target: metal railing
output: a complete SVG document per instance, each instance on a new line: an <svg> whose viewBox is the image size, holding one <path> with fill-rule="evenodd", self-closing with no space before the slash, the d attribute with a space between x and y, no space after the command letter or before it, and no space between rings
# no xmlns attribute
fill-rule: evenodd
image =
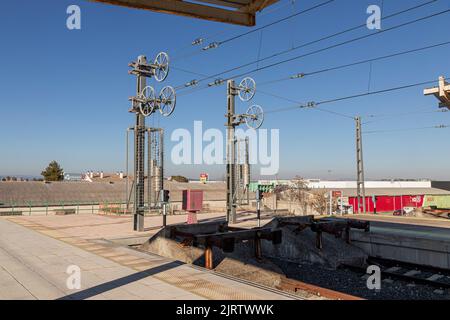
<svg viewBox="0 0 450 320"><path fill-rule="evenodd" d="M58 202L40 201L2 201L0 204L0 216L10 216L23 215L27 216L38 215L43 216L63 214L92 214L115 215L132 215L132 204L127 207L126 202L110 201L96 201L92 202L82 201L62 201ZM218 210L224 206L224 199L217 200L209 200L205 203L203 212L207 213L213 210ZM181 201L172 201L167 204L167 214L171 215L182 214L186 213L182 210ZM146 215L160 215L159 210L148 210L148 203L146 203L144 211Z"/></svg>
<svg viewBox="0 0 450 320"><path fill-rule="evenodd" d="M104 201L104 202L69 201L55 202L40 202L26 201L22 202L14 201L10 202L6 202L0 203L0 216L29 215L52 215L64 213L71 214L111 214L122 215L127 214L131 211L126 209L126 203Z"/></svg>

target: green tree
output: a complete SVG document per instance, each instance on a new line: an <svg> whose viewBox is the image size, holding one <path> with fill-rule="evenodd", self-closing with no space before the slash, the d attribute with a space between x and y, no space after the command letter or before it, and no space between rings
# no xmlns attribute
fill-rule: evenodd
<svg viewBox="0 0 450 320"><path fill-rule="evenodd" d="M177 175L179 176L172 176L172 180L177 182L184 183L188 183L189 181L189 179L183 176Z"/></svg>
<svg viewBox="0 0 450 320"><path fill-rule="evenodd" d="M60 181L64 180L64 174L63 170L60 166L56 161L52 161L47 167L41 174L43 176L45 181Z"/></svg>

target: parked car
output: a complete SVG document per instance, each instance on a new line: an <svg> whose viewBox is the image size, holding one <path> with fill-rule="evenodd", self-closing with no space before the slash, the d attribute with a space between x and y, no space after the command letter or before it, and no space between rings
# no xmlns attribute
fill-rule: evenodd
<svg viewBox="0 0 450 320"><path fill-rule="evenodd" d="M394 216L403 216L407 214L405 210L395 210L393 213Z"/></svg>

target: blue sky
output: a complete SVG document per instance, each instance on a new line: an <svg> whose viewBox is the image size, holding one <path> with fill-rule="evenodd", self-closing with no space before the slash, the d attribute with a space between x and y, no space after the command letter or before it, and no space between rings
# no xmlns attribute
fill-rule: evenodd
<svg viewBox="0 0 450 320"><path fill-rule="evenodd" d="M152 58L160 51L166 51L173 59L172 66L208 75L257 59L291 47L366 22L366 8L372 4L381 4L382 0L340 0L317 10L225 44L217 49L189 56L196 48L188 47L194 38L212 36L209 41L219 41L250 29L243 27L81 1L33 1L18 0L0 2L0 98L1 140L0 175L37 175L54 158L69 172L89 170L118 171L124 168L125 129L133 124L134 116L128 112L128 97L135 93L135 79L127 73L127 64L142 53ZM298 110L288 112L268 114L263 127L280 129L280 177L298 176L325 178L355 178L354 124L352 120L313 110ZM373 134L363 137L366 178L417 178L450 179L448 168L450 129ZM252 74L257 83L288 76L297 72L306 72L442 42L450 40L446 33L450 25L449 13L435 18ZM318 101L367 92L370 66L365 64L354 67L261 87L263 91L300 101ZM450 75L449 45L439 48L372 63L370 89L376 90L436 79L441 75ZM194 120L203 120L203 128L225 128L226 87L221 86L179 96L174 114L169 118L154 117L146 122L164 127L169 134L177 127L192 130ZM350 115L389 114L437 109L435 98L422 95L423 86L410 89L329 104L322 107ZM398 129L450 124L450 113L431 113L392 118L366 125L365 130ZM256 19L260 26L323 1L317 0L298 0L292 5L284 0ZM384 28L450 8L449 0L441 0L433 4L383 22ZM210 172L213 177L222 177L224 168L220 166L174 166L166 157L166 173L197 177L200 172ZM363 29L298 50L260 64L271 63L375 31ZM71 3L81 6L82 29L70 31L66 27L66 9ZM253 101L268 110L290 106L290 103L258 92ZM388 14L422 3L427 0L384 0L384 14ZM179 85L199 77L173 68L164 85ZM248 104L238 102L237 109L243 112ZM173 143L167 140L166 147L169 151Z"/></svg>

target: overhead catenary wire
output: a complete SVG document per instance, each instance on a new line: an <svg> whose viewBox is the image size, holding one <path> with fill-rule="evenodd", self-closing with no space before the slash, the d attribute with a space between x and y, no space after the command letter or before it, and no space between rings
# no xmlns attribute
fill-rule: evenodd
<svg viewBox="0 0 450 320"><path fill-rule="evenodd" d="M279 82L296 79L328 72L334 71L351 67L372 62L384 60L405 55L419 52L440 47L443 46L450 45L450 40L445 42L439 43L422 47L394 53L373 58L371 58L350 63L321 69L309 72L299 72L290 76L264 82L258 83L258 86L262 86Z"/></svg>
<svg viewBox="0 0 450 320"><path fill-rule="evenodd" d="M290 107L286 107L272 110L265 113L273 113L289 111L297 109L303 109L307 108L324 112L336 115L342 117L354 120L355 116L350 115L338 112L331 110L320 108L313 102L307 103L301 103L295 100L287 98L274 94L263 91L263 93L260 89L260 93L267 95L296 104L296 106ZM426 114L441 113L450 112L448 109L438 109L440 110L424 111L416 111L400 113L382 114L373 114L366 116L361 117L364 118L376 118L380 117L380 119L368 121L361 124L369 124L375 122L382 121L391 118L422 114ZM416 108L421 110L426 108ZM430 106L425 109L429 110Z"/></svg>
<svg viewBox="0 0 450 320"><path fill-rule="evenodd" d="M438 125L430 127L424 127L404 129L380 130L366 131L362 134L367 134L384 133L402 131L410 131L426 129L441 129L450 127L450 125ZM332 114L341 117L347 118L352 120L356 120L356 116L352 116L345 114L326 109L324 109L317 107L312 104L311 106L304 105L295 107L298 110L306 108ZM441 110L437 110L426 112L415 112L392 114L384 115L391 117L397 117L409 115L426 114L434 113L439 112L448 112L447 108ZM265 113L272 113L293 110L293 107L285 107L287 108L282 108L275 110L267 112ZM372 122L366 122L362 124L367 124ZM377 116L376 114L372 116Z"/></svg>
<svg viewBox="0 0 450 320"><path fill-rule="evenodd" d="M441 113L449 112L449 110L447 109L438 109L440 110L422 111L415 111L402 113L398 113L379 115L371 115L367 117L374 118L379 118L379 119L363 122L362 124L366 125L369 124L387 120L388 119L418 115ZM430 110L429 106L427 109Z"/></svg>
<svg viewBox="0 0 450 320"><path fill-rule="evenodd" d="M212 34L203 36L199 36L191 41L192 42L178 49L175 49L175 53L172 61L202 53L202 51L195 50L194 52L187 53L183 55L176 54L194 46L203 44L206 40L210 40L223 34L227 33L227 30L222 30ZM265 16L269 14L273 13L291 4L291 0L288 0L283 3L280 2L280 5L270 7L262 11L259 15L259 17Z"/></svg>
<svg viewBox="0 0 450 320"><path fill-rule="evenodd" d="M358 37L348 40L313 51L283 60L267 65L253 69L249 71L234 75L230 77L223 79L223 81L239 77L271 68L302 58L326 51L365 39L375 36L419 22L439 16L450 12L450 8L436 13L419 18L403 23L394 26L386 29L381 30L377 32ZM220 74L216 74L216 75L201 79L196 82L199 83L208 79L213 78ZM182 85L175 88L180 88L185 87ZM208 88L208 86L202 88Z"/></svg>
<svg viewBox="0 0 450 320"><path fill-rule="evenodd" d="M187 69L174 66L171 66L171 68L185 73L194 74L198 76L202 76L202 77L206 76L205 74L193 71L187 70Z"/></svg>
<svg viewBox="0 0 450 320"><path fill-rule="evenodd" d="M347 64L344 64L337 66L325 68L303 73L297 73L294 77L294 75L264 82L258 83L259 87L278 82L294 79L302 78L315 75L333 71L350 67L362 64L373 61L379 61L414 53L441 47L442 46L450 45L450 41L434 44L423 47L407 50L373 58L363 60ZM179 96L187 95L206 88L194 88L189 91L182 92Z"/></svg>
<svg viewBox="0 0 450 320"><path fill-rule="evenodd" d="M398 129L378 130L368 131L364 131L361 133L366 134L387 133L400 132L412 131L416 131L430 129L441 129L450 128L450 125L448 124L439 124L441 125L430 126L418 127L412 128Z"/></svg>
<svg viewBox="0 0 450 320"><path fill-rule="evenodd" d="M366 24L361 24L354 27L317 39L300 45L294 46L289 49L281 51L271 55L258 60L258 61L254 61L220 72L222 73L214 75L207 78L208 79L213 78L222 74L228 73L257 63L259 61L260 62L273 58L310 45L318 43L322 41L327 40L340 35L353 31L366 26ZM418 9L436 2L440 0L432 0L400 11L399 11L385 17L382 19L386 20L407 12Z"/></svg>
<svg viewBox="0 0 450 320"><path fill-rule="evenodd" d="M289 62L305 57L322 52L338 47L351 43L364 39L377 35L409 25L435 17L441 15L445 14L450 12L450 8L446 10L436 13L420 18L397 25L390 28L384 29L375 33L370 34L359 37L342 42L331 46L320 49L301 55L297 56L284 60L264 66L235 76L233 77L239 77L245 75L249 73L257 72L283 64Z"/></svg>
<svg viewBox="0 0 450 320"><path fill-rule="evenodd" d="M282 18L276 20L260 27L252 29L243 33L238 34L225 39L224 40L211 42L205 47L180 57L175 56L173 60L177 60L181 58L185 58L193 56L209 50L209 49L213 49L218 47L226 43L231 42L238 39L256 32L273 26L291 19L323 7L336 1L337 0L327 0L306 9L298 11L292 14ZM199 38L203 42L205 38ZM433 1L439 1L435 0Z"/></svg>
<svg viewBox="0 0 450 320"><path fill-rule="evenodd" d="M370 113L372 114L361 115L362 118L369 118L373 119L374 118L387 117L395 115L399 115L400 116L404 114L409 114L410 112L403 112L401 113L382 113L376 114ZM415 108L413 109L416 110L411 112L420 112L427 110L428 111L430 110L430 106L428 104L427 106L423 106Z"/></svg>
<svg viewBox="0 0 450 320"><path fill-rule="evenodd" d="M226 39L218 42L219 45L221 45L235 40L248 35L267 28L280 23L288 20L298 16L315 10L325 6L332 3L336 1L337 0L328 0L323 2L322 2L306 9L302 10L290 15L265 25L248 31L232 37Z"/></svg>
<svg viewBox="0 0 450 320"><path fill-rule="evenodd" d="M395 91L407 89L428 84L436 83L436 80L432 80L423 82L410 84L401 86L388 88L380 90L368 92L364 92L364 93L335 98L316 102L312 101L307 103L301 103L291 99L282 97L282 99L295 103L297 103L297 105L289 107L280 108L271 110L264 112L267 114L281 112L289 111L308 108L316 108L321 105L328 104L351 99L359 98L367 96L380 94L387 93Z"/></svg>
<svg viewBox="0 0 450 320"><path fill-rule="evenodd" d="M435 82L435 80L411 84L369 92L327 100L317 102L312 102L304 103L285 97L264 91L259 90L260 93L267 95L296 104L295 106L290 106L267 111L264 113L270 114L305 109L312 109L342 117L349 119L355 119L355 116L350 115L318 107L319 105L324 104L367 96L391 92L415 87L427 84L431 84ZM428 114L440 112L450 112L446 109L441 109L425 112L409 112L405 113L369 115L362 118L389 117L398 117L417 114ZM364 124L375 122L380 120L375 120L373 121L365 122Z"/></svg>
<svg viewBox="0 0 450 320"><path fill-rule="evenodd" d="M278 95L263 91L259 90L257 91L260 93L270 96L293 103L299 105L308 105L297 101ZM317 107L314 108L314 110L318 110L319 111L328 113L347 118L353 119L354 117L349 115L330 110L324 109ZM285 109L289 108L288 106L287 108L279 109L275 111L270 112L266 112L266 113L270 113L281 112Z"/></svg>
<svg viewBox="0 0 450 320"><path fill-rule="evenodd" d="M361 24L356 26L309 42L299 45L293 47L253 61L219 72L197 80L198 83L219 77L222 75L250 66L259 62L262 62L299 49L312 45L358 29L366 26L366 24ZM243 73L244 74L255 72L269 68L285 63L322 52L370 37L396 29L440 15L450 11L450 9L448 10L442 11L432 15L427 16L394 26L380 31L355 38L333 45L288 59L254 69L254 70ZM421 4L399 11L387 16L382 19L386 20L410 11L418 9L441 0L432 0ZM182 85L178 88L184 87Z"/></svg>
<svg viewBox="0 0 450 320"><path fill-rule="evenodd" d="M423 82L405 85L403 86L389 88L380 90L367 92L343 97L326 100L321 101L316 103L318 105L327 104L336 102L341 101L367 96L374 95L391 92L400 90L407 89L428 84L431 84L436 82L436 80L432 80L424 82Z"/></svg>

